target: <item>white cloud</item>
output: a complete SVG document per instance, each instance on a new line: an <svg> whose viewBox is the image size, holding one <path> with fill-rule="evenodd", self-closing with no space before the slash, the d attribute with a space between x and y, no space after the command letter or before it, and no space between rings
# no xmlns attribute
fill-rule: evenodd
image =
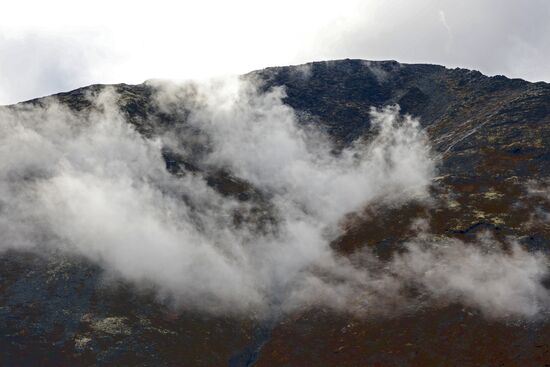
<svg viewBox="0 0 550 367"><path fill-rule="evenodd" d="M237 176L250 182L269 197L278 223L274 232L258 233L253 226L234 226L234 210L245 211L252 205L222 196L209 187L201 175L172 176L165 170L161 152L162 141L144 139L123 119L114 106L116 95L104 94L94 98L100 112L74 114L52 101L44 108L23 106L2 112L1 145L7 158L0 167L0 184L3 194L1 229L5 234L1 244L2 248L51 246L85 256L135 284L153 284L160 294L187 306L216 311L264 309L274 303L285 303L289 292L294 292L303 276L312 277L309 268L329 269L336 264L335 255L328 245L338 232L338 223L343 215L380 198L396 203L425 195L434 168L426 139L417 122L409 118L401 120L396 109L372 112L379 131L378 138L369 144L359 143L337 157L332 154L330 144L319 132L302 130L297 126L293 111L281 102L281 89L259 96L252 87L245 83L237 85L236 92L225 92L223 88L200 88L193 100L180 99L180 95L188 97L189 86L182 87L183 94L175 94L178 105L187 103L192 112L188 123L207 135L210 153L203 157L203 166L231 169Z"/></svg>
<svg viewBox="0 0 550 367"><path fill-rule="evenodd" d="M546 313L550 304L549 292L542 284L548 274L548 259L541 253L529 253L516 243L511 242L509 252L504 251L502 244L490 238L481 238L474 244L465 244L456 240L447 239L409 244L405 253L396 257L391 264L391 270L400 276L404 281L416 286L436 299L458 302L479 309L489 316L504 317L521 315L531 317Z"/></svg>
<svg viewBox="0 0 550 367"><path fill-rule="evenodd" d="M400 309L404 288L412 283L433 298L460 302L480 309L490 316L535 316L547 309L547 292L539 283L547 273L546 258L514 247L510 255L495 247L490 251L447 239L432 241L424 234L407 246L408 251L387 264L366 253L354 260L341 257L329 245L340 234L343 215L373 203L399 205L407 201L425 199L435 169L428 141L415 119L401 116L395 106L371 112L376 135L372 141L358 141L335 156L328 138L313 128L299 127L293 110L281 102L284 91L278 88L260 95L250 83L217 81L204 84L156 84L158 105L170 113L189 112L187 126L204 145L199 156L187 149L192 138L185 129L149 140L139 135L118 111L115 104L117 96L111 91L92 97L97 109L76 114L50 100L44 107L21 106L0 110L0 151L5 158L0 163L0 249L36 249L53 248L86 257L113 274L140 287L154 289L161 298L176 305L217 313L293 311L297 308L320 305L348 312L376 312ZM253 184L270 204L262 207L276 218L270 230L258 231L255 224L235 224L235 213L253 213L254 201L242 202L220 194L207 185L203 174L187 172L183 177L167 173L160 149L167 144L205 170L224 169Z"/></svg>

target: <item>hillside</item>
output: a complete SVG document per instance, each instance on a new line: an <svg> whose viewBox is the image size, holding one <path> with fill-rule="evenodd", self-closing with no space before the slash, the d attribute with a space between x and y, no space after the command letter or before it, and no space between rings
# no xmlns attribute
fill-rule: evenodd
<svg viewBox="0 0 550 367"><path fill-rule="evenodd" d="M545 304L535 317L490 316L458 297L426 302L420 289L413 284L410 298L419 301L405 311L389 315L356 317L320 303L267 317L204 313L192 308L179 308L148 289L144 290L124 278L106 279L101 265L75 252L50 249L42 253L25 249L9 248L2 253L0 272L0 363L4 365L130 365L253 366L461 365L512 365L539 366L550 362L550 324ZM341 232L329 245L339 256L351 258L367 249L384 261L406 250L406 243L419 237L414 229L419 217L428 228L430 238L447 238L475 245L486 235L505 245L513 238L529 253L547 254L550 237L550 144L550 84L528 82L501 76L487 77L476 71L390 61L340 60L258 70L240 77L258 83L261 93L284 86L283 103L293 109L297 122L306 129L312 126L326 133L337 155L360 140L375 140L371 108L399 104L401 113L416 117L430 142L436 173L428 187L429 199L386 204L376 201L354 213L346 213ZM174 177L202 176L212 190L250 206L250 212L238 213L236 225L253 225L255 230L268 233L283 220L277 217L277 207L270 193L225 166L215 166L203 158L209 142L188 119L196 105L185 100L194 96L192 88L165 108L158 107L158 83L153 81L138 85L113 85L121 113L143 138L151 140L170 132L183 137L184 153L169 145L161 146L165 169ZM42 108L54 99L76 113L92 113L96 107L88 97L108 87L95 85L2 108L9 111L19 108Z"/></svg>

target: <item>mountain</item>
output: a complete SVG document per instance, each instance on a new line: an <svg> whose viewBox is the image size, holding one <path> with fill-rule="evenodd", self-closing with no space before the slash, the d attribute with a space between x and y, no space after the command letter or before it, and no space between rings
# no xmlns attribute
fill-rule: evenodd
<svg viewBox="0 0 550 367"><path fill-rule="evenodd" d="M544 315L534 318L489 318L476 308L453 301L385 317L358 318L323 307L306 308L272 319L208 315L195 310L179 311L160 301L152 293L136 291L132 284L121 280L107 282L98 264L64 252L46 254L12 249L2 253L0 272L0 362L4 365L83 365L302 366L306 365L333 366L379 365L383 366L498 365L540 366L550 362L550 324ZM433 202L417 201L375 208L350 217L345 224L345 232L331 242L331 247L345 258L367 248L382 258L390 257L417 235L410 230L419 216L428 222L431 235L475 244L479 236L492 236L502 244L513 238L530 252L547 253L550 236L550 195L546 194L550 164L550 85L499 76L489 77L475 71L431 65L347 59L257 70L241 77L256 81L263 92L284 86L283 102L292 108L303 127L314 125L329 135L337 153L359 140L374 137L371 108L399 104L401 113L416 117L428 136L437 162L437 175L429 189ZM186 112L166 113L154 102L156 83L147 82L139 85L114 84L120 111L143 137L150 140L177 126L187 133ZM214 170L165 146L163 154L167 170L174 175L200 171L214 190L261 208L246 220L269 226L273 219L268 198L250 183L227 170ZM95 108L88 97L109 87L94 85L54 96L23 102L20 106L45 106L52 98L74 111L89 111Z"/></svg>

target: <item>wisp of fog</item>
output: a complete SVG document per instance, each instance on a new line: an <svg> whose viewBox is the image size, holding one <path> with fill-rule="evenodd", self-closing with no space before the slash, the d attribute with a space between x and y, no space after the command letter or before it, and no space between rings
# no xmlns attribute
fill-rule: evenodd
<svg viewBox="0 0 550 367"><path fill-rule="evenodd" d="M118 105L119 96L110 88L89 97L93 107L77 113L50 97L39 104L21 104L0 109L0 248L40 252L47 248L92 260L106 271L138 287L154 289L159 299L174 305L210 313L267 315L310 307L327 307L336 311L363 314L392 310L409 303L404 289L413 286L434 299L460 303L477 308L489 316L538 316L548 308L548 294L541 282L547 274L548 262L542 254L528 252L513 243L511 251L504 251L494 239L480 239L478 247L453 239L435 237L425 233L404 246L408 250L383 263L366 250L354 260L335 251L330 244L342 234L342 222L348 214L360 211L372 204L398 206L411 201L427 201L437 165L427 136L416 118L401 115L397 105L371 111L371 135L339 149L319 127L298 120L295 111L284 103L283 87L261 92L256 82L243 80L217 81L199 83L151 82L156 109L174 117L174 125L148 138L136 131ZM254 193L249 201L220 191L208 179L211 172L222 172ZM182 168L178 174L168 171L164 153L167 149L195 168Z"/></svg>

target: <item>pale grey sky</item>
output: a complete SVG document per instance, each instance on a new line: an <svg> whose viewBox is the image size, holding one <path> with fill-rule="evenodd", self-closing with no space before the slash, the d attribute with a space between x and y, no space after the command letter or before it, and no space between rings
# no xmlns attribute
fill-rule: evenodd
<svg viewBox="0 0 550 367"><path fill-rule="evenodd" d="M239 73L269 66L293 64L317 60L348 58L379 59L394 59L398 61L432 63L477 69L489 75L500 74L535 81L550 81L550 2L542 0L517 1L509 0L460 1L442 0L381 0L299 1L282 0L275 3L249 0L221 1L212 0L190 1L174 1L160 0L153 2L97 0L85 6L78 2L64 0L48 1L23 0L3 5L0 21L0 104L11 103L95 83L138 83L151 78L188 79Z"/></svg>

